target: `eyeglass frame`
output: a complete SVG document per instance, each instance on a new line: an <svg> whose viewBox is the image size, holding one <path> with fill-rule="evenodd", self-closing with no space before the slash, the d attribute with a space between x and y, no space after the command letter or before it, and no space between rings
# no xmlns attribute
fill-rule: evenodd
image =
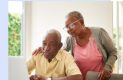
<svg viewBox="0 0 123 80"><path fill-rule="evenodd" d="M75 25L73 24L79 21L80 19L77 20L69 24L67 28L66 26L62 29L66 30L73 29L76 27L72 25Z"/></svg>

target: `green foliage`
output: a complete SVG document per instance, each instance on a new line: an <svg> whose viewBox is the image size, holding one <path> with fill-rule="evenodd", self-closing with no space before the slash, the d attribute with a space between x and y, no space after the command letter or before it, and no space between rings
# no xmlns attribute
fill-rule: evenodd
<svg viewBox="0 0 123 80"><path fill-rule="evenodd" d="M9 51L8 55L11 56L19 56L21 52L21 16L17 14L8 14L9 20L9 21L8 25L9 23L8 28L8 41Z"/></svg>

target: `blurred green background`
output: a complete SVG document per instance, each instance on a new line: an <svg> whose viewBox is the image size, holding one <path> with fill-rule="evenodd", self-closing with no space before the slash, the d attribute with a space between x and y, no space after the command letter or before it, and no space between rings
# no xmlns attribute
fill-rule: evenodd
<svg viewBox="0 0 123 80"><path fill-rule="evenodd" d="M8 14L9 21L8 25L9 23L8 28L8 45L9 43L8 48L9 46L8 52L9 50L8 55L11 56L19 56L21 53L21 16L17 14L9 14L11 13Z"/></svg>

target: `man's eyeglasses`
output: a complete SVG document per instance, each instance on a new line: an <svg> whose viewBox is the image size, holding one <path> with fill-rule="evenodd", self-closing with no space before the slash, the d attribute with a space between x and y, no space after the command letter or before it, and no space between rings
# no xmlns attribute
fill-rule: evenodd
<svg viewBox="0 0 123 80"><path fill-rule="evenodd" d="M75 21L70 24L69 25L64 27L63 29L66 31L70 29L74 29L75 27L74 23L78 22L80 19L79 19Z"/></svg>

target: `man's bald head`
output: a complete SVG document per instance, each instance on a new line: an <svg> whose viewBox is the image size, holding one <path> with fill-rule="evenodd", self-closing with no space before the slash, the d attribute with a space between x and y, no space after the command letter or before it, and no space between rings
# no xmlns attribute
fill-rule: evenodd
<svg viewBox="0 0 123 80"><path fill-rule="evenodd" d="M49 35L53 36L60 44L61 42L61 35L59 31L54 29L52 29L48 31L45 37L47 37Z"/></svg>
<svg viewBox="0 0 123 80"><path fill-rule="evenodd" d="M55 57L58 52L62 46L61 40L61 36L60 32L54 29L50 30L49 30L45 37L43 41L43 48L44 56L48 59L50 60Z"/></svg>

